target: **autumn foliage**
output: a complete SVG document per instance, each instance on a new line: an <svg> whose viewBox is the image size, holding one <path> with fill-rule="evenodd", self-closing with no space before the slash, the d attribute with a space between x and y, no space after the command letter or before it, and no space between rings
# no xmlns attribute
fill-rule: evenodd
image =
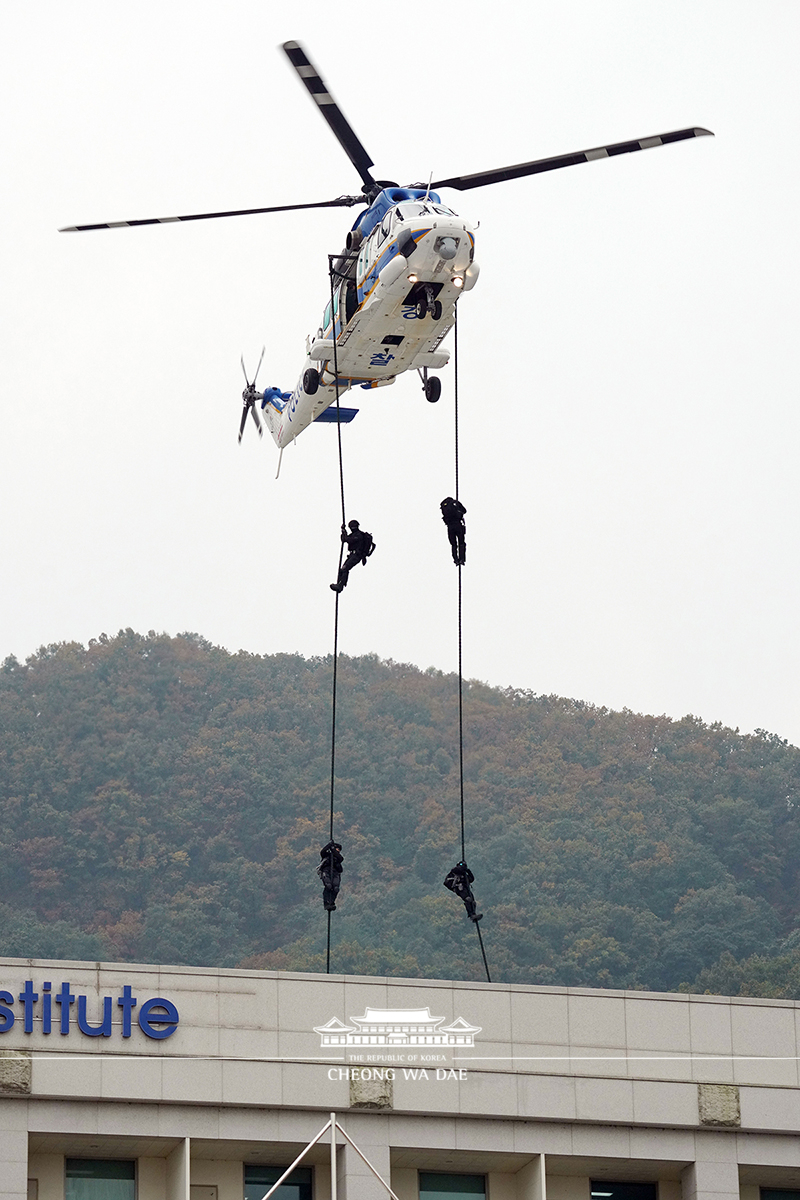
<svg viewBox="0 0 800 1200"><path fill-rule="evenodd" d="M130 630L89 643L46 646L24 664L8 658L0 670L0 954L304 970L324 970L326 924L315 867L328 834L332 662L289 655L232 654L195 636L138 635ZM800 751L763 731L749 737L689 716L679 721L602 709L574 700L491 688L473 681L464 693L466 841L493 979L511 982L675 990L680 987L800 996L800 820ZM332 970L347 973L472 979L484 975L474 928L441 880L460 855L457 688L455 677L371 657L340 659L335 832L345 849L343 888L333 921Z"/></svg>

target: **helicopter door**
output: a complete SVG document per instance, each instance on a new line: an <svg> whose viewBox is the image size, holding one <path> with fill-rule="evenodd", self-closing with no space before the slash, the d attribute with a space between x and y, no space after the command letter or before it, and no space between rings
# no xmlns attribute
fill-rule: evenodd
<svg viewBox="0 0 800 1200"><path fill-rule="evenodd" d="M336 337L348 323L355 312L357 304L357 290L355 280L347 277L339 286L334 293L333 304L336 321ZM326 329L330 320L330 303L326 309Z"/></svg>
<svg viewBox="0 0 800 1200"><path fill-rule="evenodd" d="M357 291L356 284L354 279L348 279L343 282L344 296L344 321L345 325L349 324L356 310L357 304Z"/></svg>

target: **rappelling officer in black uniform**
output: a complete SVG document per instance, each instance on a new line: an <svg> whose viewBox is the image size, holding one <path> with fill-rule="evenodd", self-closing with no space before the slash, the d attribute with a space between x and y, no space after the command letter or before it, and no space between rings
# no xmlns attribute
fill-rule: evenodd
<svg viewBox="0 0 800 1200"><path fill-rule="evenodd" d="M350 570L359 562L366 566L367 558L375 551L375 544L370 533L361 530L357 520L351 520L349 524L350 534L343 524L341 528L341 541L347 544L349 552L339 571L337 582L330 585L331 590L340 594L347 584Z"/></svg>
<svg viewBox="0 0 800 1200"><path fill-rule="evenodd" d="M455 893L464 903L468 917L475 923L482 919L483 914L476 911L476 901L469 885L474 881L474 876L464 860L460 860L451 870L443 882L444 886Z"/></svg>
<svg viewBox="0 0 800 1200"><path fill-rule="evenodd" d="M459 566L465 565L466 559L466 530L464 518L467 510L463 504L458 500L448 496L440 504L442 518L446 526L454 563Z"/></svg>
<svg viewBox="0 0 800 1200"><path fill-rule="evenodd" d="M323 885L323 903L326 911L336 911L336 899L340 888L343 858L341 844L332 840L321 849L320 854L322 861L317 869L318 874Z"/></svg>

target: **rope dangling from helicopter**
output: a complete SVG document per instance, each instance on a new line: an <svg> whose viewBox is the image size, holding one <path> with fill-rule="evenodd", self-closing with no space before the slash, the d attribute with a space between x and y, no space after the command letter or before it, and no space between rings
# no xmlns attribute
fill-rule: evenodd
<svg viewBox="0 0 800 1200"><path fill-rule="evenodd" d="M331 585L336 597L335 602L332 693L330 788L329 841L320 852L322 861L318 870L323 886L323 902L327 915L326 973L330 974L331 915L335 908L341 878L342 862L342 845L334 840L334 814L338 646L339 602L342 589L341 583L346 524L345 495L340 410L336 323L336 315L334 307L334 276L333 257L329 256L329 269L331 300L331 316L333 324L333 349L337 421L337 428L342 538L340 544L336 585Z"/></svg>
<svg viewBox="0 0 800 1200"><path fill-rule="evenodd" d="M346 525L346 517L338 363L335 294L334 280L337 276L342 280L348 278L337 271L333 263L342 256L329 256L329 269L331 300L330 305L333 341L334 382L337 414L337 431L341 512L341 536L336 583L329 585L336 595L334 626L331 738L330 802L329 841L320 852L322 861L318 869L323 885L323 902L327 915L326 972L330 973L331 914L335 910L341 879L343 857L341 844L334 840L334 810L338 656L339 601L341 594L347 584L350 570L360 561L363 565L376 548L370 533L360 528L358 521L352 520ZM345 544L348 548L348 558L343 561Z"/></svg>
<svg viewBox="0 0 800 1200"><path fill-rule="evenodd" d="M475 878L466 861L464 778L462 596L462 570L466 560L466 533L464 519L466 509L459 499L459 394L458 385L459 373L457 305L454 311L454 383L455 405L454 430L455 452L455 497L446 497L441 506L443 519L446 524L454 561L458 569L458 715L459 737L459 779L461 858L444 879L444 884L463 901L468 916L475 924L487 980L491 981L480 925L483 914L477 912L477 905L470 886Z"/></svg>

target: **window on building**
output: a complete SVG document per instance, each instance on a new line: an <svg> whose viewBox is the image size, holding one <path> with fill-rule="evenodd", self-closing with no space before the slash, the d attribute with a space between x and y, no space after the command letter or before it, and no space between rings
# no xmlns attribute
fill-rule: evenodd
<svg viewBox="0 0 800 1200"><path fill-rule="evenodd" d="M794 1189L787 1189L761 1188L760 1193L761 1200L800 1200L800 1190Z"/></svg>
<svg viewBox="0 0 800 1200"><path fill-rule="evenodd" d="M602 1181L591 1181L590 1188L590 1194L593 1200L658 1200L658 1185L654 1183L618 1183Z"/></svg>
<svg viewBox="0 0 800 1200"><path fill-rule="evenodd" d="M286 1166L267 1166L245 1165L244 1172L244 1200L261 1200L286 1170ZM297 1168L273 1195L272 1200L312 1200L312 1168Z"/></svg>
<svg viewBox="0 0 800 1200"><path fill-rule="evenodd" d="M127 1161L66 1158L66 1177L65 1200L135 1200L135 1161Z"/></svg>
<svg viewBox="0 0 800 1200"><path fill-rule="evenodd" d="M486 1190L485 1175L475 1175L451 1174L428 1172L419 1172L419 1186L420 1200L469 1200L485 1200Z"/></svg>

